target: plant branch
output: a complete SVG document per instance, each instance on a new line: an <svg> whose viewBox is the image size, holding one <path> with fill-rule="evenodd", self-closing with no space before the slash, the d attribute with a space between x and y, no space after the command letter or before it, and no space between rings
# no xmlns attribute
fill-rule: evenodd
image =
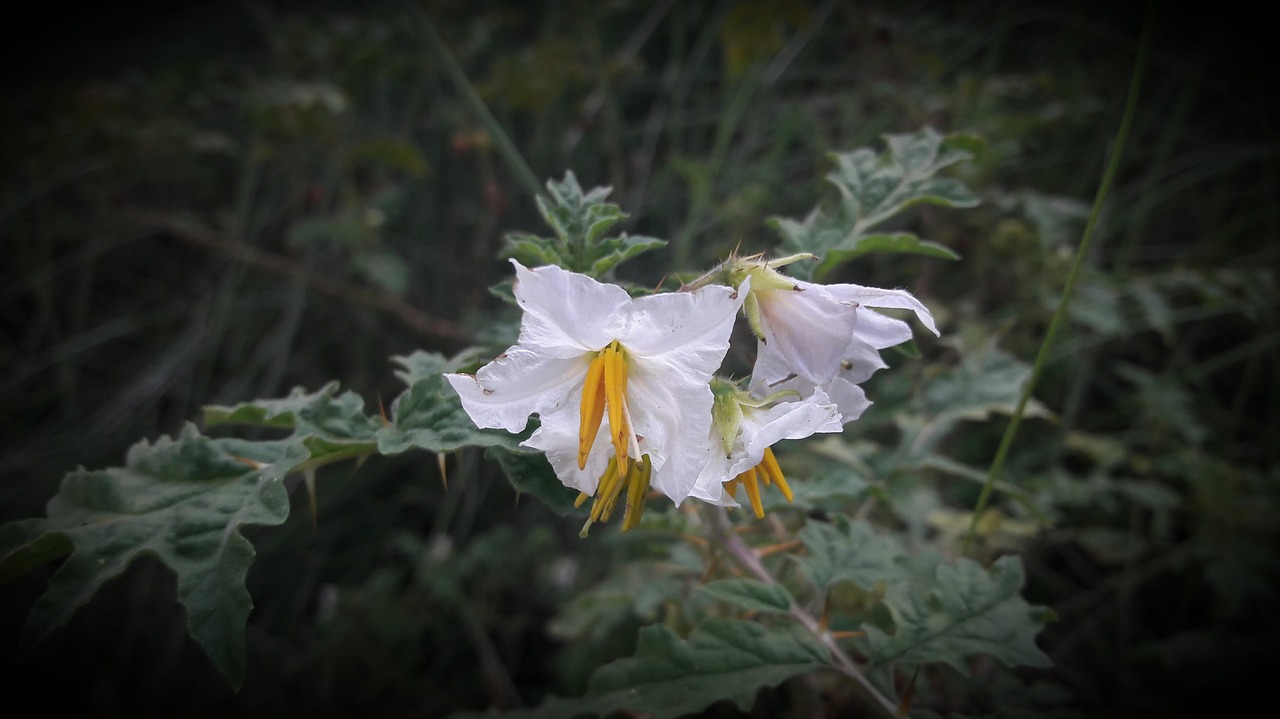
<svg viewBox="0 0 1280 719"><path fill-rule="evenodd" d="M864 698L875 713L885 719L895 719L899 716L897 705L873 686L856 664L838 643L835 637L821 625L820 621L794 603L789 610L792 617L819 640L830 651L834 668L853 680L856 691ZM756 551L745 543L734 531L723 508L715 507L709 509L719 545L736 564L751 576L767 584L779 584L777 580L764 565Z"/></svg>
<svg viewBox="0 0 1280 719"><path fill-rule="evenodd" d="M419 332L443 338L468 341L472 334L454 322L424 313L399 297L308 270L287 256L263 251L230 237L222 236L181 217L149 211L134 211L128 214L136 222L164 232L181 241L216 251L244 264L263 269L301 281L311 290L389 312Z"/></svg>

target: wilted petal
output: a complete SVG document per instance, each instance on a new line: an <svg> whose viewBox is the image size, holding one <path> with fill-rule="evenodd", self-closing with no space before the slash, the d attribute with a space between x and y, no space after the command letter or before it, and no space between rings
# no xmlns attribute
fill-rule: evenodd
<svg viewBox="0 0 1280 719"><path fill-rule="evenodd" d="M723 483L760 464L766 449L785 439L802 439L817 433L841 432L842 425L837 407L822 390L815 390L803 399L778 403L769 407L757 409L744 407L742 420L731 451L727 454L721 449L722 445L714 428L707 444L707 459L689 496L724 506L738 506L737 502L724 491Z"/></svg>

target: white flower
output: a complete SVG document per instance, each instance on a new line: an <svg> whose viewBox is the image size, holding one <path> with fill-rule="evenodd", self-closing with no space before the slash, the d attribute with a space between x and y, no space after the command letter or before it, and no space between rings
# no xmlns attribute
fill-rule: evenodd
<svg viewBox="0 0 1280 719"><path fill-rule="evenodd" d="M622 288L552 266L529 269L512 260L516 270L515 298L524 312L518 342L474 375L446 374L472 420L480 427L520 432L532 414L540 414L541 426L523 445L543 451L563 483L597 498L591 521L606 519L623 486L641 502L649 484L679 503L691 493L706 455L703 443L710 429L712 397L708 382L725 355L735 316L749 285L740 290L713 286L694 291L633 298Z"/></svg>
<svg viewBox="0 0 1280 719"><path fill-rule="evenodd" d="M768 262L752 258L731 259L722 274L733 284L749 278L753 280L745 307L751 327L760 341L752 377L752 390L761 395L789 389L805 395L820 387L839 407L844 423L857 419L870 403L858 385L885 366L878 351L910 340L913 334L908 323L877 312L870 308L910 309L933 334L939 334L929 310L908 292L846 284L823 285L786 277L773 269L805 256L794 256Z"/></svg>
<svg viewBox="0 0 1280 719"><path fill-rule="evenodd" d="M789 503L793 496L773 453L772 446L783 439L801 439L820 432L841 432L840 412L822 390L815 390L803 398L775 401L774 397L759 399L739 390L731 383L717 379L711 383L716 402L713 412L715 419L708 444L709 457L691 495L705 501L725 506L739 506L734 497L738 485L744 486L756 517L764 516L758 482L776 485Z"/></svg>

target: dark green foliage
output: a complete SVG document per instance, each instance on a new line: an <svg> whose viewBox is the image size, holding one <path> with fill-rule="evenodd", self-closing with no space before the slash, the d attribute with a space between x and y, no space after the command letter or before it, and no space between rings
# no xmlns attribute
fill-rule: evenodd
<svg viewBox="0 0 1280 719"><path fill-rule="evenodd" d="M829 613L832 630L867 632L843 643L889 692L917 677L912 716L1172 716L1265 689L1276 643L1278 460L1276 126L1261 23L1235 14L1159 5L1152 58L1135 126L1057 345L977 534L972 559L956 558L981 482L1056 305L1118 121L1142 19L1137 5L1097 12L1066 3L909 6L883 3L550 3L474 8L430 2L424 10L549 194L530 198L405 14L393 6L291 9L278 4L76 11L42 23L10 23L0 139L0 229L6 260L0 353L4 481L0 496L0 631L9 646L44 636L29 653L4 657L12 704L77 714L442 716L494 707L596 712L629 705L618 688L641 676L654 680L638 707L717 716L860 715L868 706L793 623L788 612ZM834 281L910 289L936 313L944 339L922 336L865 385L875 404L841 436L778 447L796 501L766 492L767 521L729 514L781 584L731 575L732 561L692 539L706 535L706 516L653 501L640 528L578 539L573 496L515 436L471 427L439 374L474 370L514 340L517 316L488 290L510 279L509 256L531 265L553 260L635 288L671 287L735 250L822 253L790 268ZM680 704L675 659L735 657ZM778 664L729 642L755 636Z"/></svg>

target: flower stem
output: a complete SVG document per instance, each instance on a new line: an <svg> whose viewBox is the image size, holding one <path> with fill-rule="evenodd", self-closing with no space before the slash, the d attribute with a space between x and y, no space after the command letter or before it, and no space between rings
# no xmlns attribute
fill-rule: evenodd
<svg viewBox="0 0 1280 719"><path fill-rule="evenodd" d="M834 668L853 680L854 689L867 703L876 715L885 719L894 719L898 716L896 704L874 687L830 632L826 631L818 620L799 606L793 603L789 611L792 617L821 642L830 652ZM751 576L768 584L778 584L777 580L764 565L756 551L745 543L733 529L724 507L709 507L709 511L718 543L738 566Z"/></svg>
<svg viewBox="0 0 1280 719"><path fill-rule="evenodd" d="M1149 3L1124 112L1113 144L1112 153L1099 187L1078 249L1056 310L1039 349L1032 373L1024 387L1017 405L1003 436L974 509L961 549L962 554L968 554L980 518L989 500L992 488L1003 467L1004 462L1021 421L1027 403L1045 365L1056 334L1064 320L1073 288L1088 252L1091 239L1104 202L1117 173L1130 128L1134 117L1151 38L1155 3Z"/></svg>

